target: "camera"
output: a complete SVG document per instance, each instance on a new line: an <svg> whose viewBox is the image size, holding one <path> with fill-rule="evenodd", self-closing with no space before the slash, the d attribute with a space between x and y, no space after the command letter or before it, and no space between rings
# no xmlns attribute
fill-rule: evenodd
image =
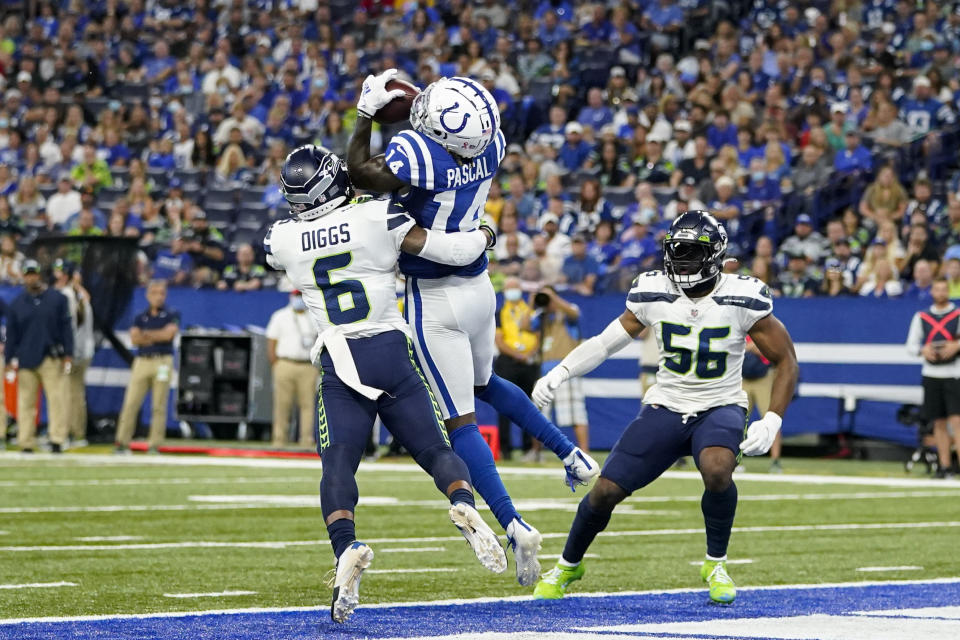
<svg viewBox="0 0 960 640"><path fill-rule="evenodd" d="M534 307L538 309L542 309L548 307L551 300L549 294L543 292L539 292L534 295L533 302Z"/></svg>

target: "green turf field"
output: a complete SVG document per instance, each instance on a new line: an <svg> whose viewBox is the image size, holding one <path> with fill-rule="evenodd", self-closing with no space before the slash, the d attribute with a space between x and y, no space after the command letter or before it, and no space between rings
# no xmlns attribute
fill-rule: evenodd
<svg viewBox="0 0 960 640"><path fill-rule="evenodd" d="M135 456L123 458L76 453L28 458L0 453L0 610L5 618L327 604L329 593L322 580L333 563L318 505L318 462L270 460L266 468L231 460ZM924 481L918 473L910 485L898 464L786 460L786 476L737 475L741 501L729 557L751 563L731 565L731 574L742 585L785 584L960 576L956 541L960 526L960 483ZM362 585L363 602L415 601L529 594L515 582L511 555L509 572L498 576L483 571L446 516L446 504L428 477L402 459L362 466L358 479L362 501L357 514L358 533L378 554ZM704 552L698 475L689 472L669 474L630 499L615 514L607 532L589 549L586 578L574 588L596 592L699 586L697 562ZM544 533L544 566L549 568L560 551L582 489L574 496L563 484L559 465L507 466L503 479L526 519ZM241 596L169 597L227 591L253 592ZM747 471L766 471L766 460L748 460ZM75 585L27 588L10 585L63 583ZM857 568L922 567L865 572Z"/></svg>

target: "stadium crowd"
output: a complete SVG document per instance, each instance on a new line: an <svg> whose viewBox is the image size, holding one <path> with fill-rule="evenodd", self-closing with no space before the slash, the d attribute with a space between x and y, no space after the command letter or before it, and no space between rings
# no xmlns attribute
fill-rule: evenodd
<svg viewBox="0 0 960 640"><path fill-rule="evenodd" d="M498 101L509 148L486 204L486 216L500 228L491 268L497 282L516 274L530 292L545 283L587 294L624 289L636 272L657 267L659 241L673 217L688 209L709 208L725 223L730 239L731 270L754 274L780 296L847 295L928 297L933 277L946 274L952 297L960 297L960 215L957 112L960 105L960 4L885 0L783 1L625 0L618 2L425 0L418 2L319 0L200 0L64 0L60 2L6 2L0 33L0 283L19 284L24 250L36 236L51 233L139 237L143 278L164 279L175 285L242 290L285 285L264 267L259 241L271 220L289 214L277 182L284 155L300 143L317 142L343 155L356 115L357 92L366 74L394 67L421 88L440 76L465 75L480 79ZM400 127L384 128L374 138L379 147Z"/></svg>

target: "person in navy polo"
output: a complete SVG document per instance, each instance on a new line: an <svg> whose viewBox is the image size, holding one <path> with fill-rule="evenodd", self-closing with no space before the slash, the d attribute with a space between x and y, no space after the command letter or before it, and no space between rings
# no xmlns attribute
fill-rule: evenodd
<svg viewBox="0 0 960 640"><path fill-rule="evenodd" d="M118 425L114 453L130 453L129 445L135 431L138 415L147 391L151 391L152 397L151 419L148 440L150 453L157 453L165 434L170 383L173 370L173 343L179 331L180 313L166 307L167 286L165 281L150 281L146 292L149 308L135 318L130 331L131 342L137 349L137 355L133 362L130 382L126 390Z"/></svg>
<svg viewBox="0 0 960 640"><path fill-rule="evenodd" d="M23 267L24 291L11 304L7 312L7 376L16 375L18 383L18 409L17 422L18 440L22 453L32 453L36 446L36 420L38 391L41 386L47 397L49 438L52 453L60 453L68 435L66 408L65 404L66 376L71 371L74 343L71 316L67 298L55 289L47 287L41 276L39 264L33 259L25 261Z"/></svg>

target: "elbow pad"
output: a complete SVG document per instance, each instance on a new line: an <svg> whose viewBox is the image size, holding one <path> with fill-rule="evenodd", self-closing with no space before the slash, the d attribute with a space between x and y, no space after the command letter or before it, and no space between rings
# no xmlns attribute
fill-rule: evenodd
<svg viewBox="0 0 960 640"><path fill-rule="evenodd" d="M427 236L423 247L417 256L440 263L457 266L464 266L473 262L485 252L487 244L487 236L482 232L478 231L449 233L427 230Z"/></svg>
<svg viewBox="0 0 960 640"><path fill-rule="evenodd" d="M568 370L570 377L575 377L583 375L593 370L613 354L619 351L632 342L633 338L626 330L617 317L600 334L591 338L580 345L564 358L561 364Z"/></svg>

